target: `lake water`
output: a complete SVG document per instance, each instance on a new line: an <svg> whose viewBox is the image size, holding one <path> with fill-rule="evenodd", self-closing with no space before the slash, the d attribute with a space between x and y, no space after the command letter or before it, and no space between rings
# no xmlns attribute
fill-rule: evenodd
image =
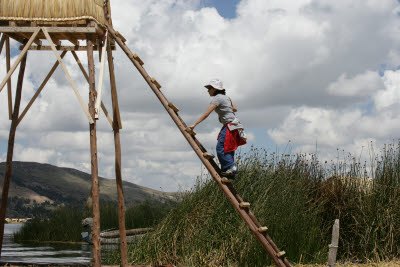
<svg viewBox="0 0 400 267"><path fill-rule="evenodd" d="M23 224L5 224L4 237L0 263L23 263L46 264L64 264L68 265L79 264L89 264L92 259L92 246L88 244L72 244L50 243L39 243L35 242L13 243L13 233L19 229ZM115 247L102 248L103 258L105 253L103 255L103 249L108 249L106 250L115 249Z"/></svg>

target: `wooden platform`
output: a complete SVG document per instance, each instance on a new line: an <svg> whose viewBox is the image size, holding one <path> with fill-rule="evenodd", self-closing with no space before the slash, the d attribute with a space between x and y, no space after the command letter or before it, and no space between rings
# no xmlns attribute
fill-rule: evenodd
<svg viewBox="0 0 400 267"><path fill-rule="evenodd" d="M97 44L102 41L105 31L104 26L100 25L93 21L87 21L86 24L80 24L76 23L68 24L51 23L51 22L38 23L35 21L0 21L0 32L21 43L23 43L24 39L29 39L38 27L45 27L51 36L56 46L57 50L62 51L86 51L86 46L81 46L80 41L87 39L87 34L92 34L93 38L93 43ZM42 44L42 40L46 39L45 35L41 31L34 41L35 45L30 46L29 50L51 50L50 46ZM112 40L111 45L112 50L116 50L115 42ZM98 50L99 48L96 44L93 50ZM19 50L23 50L21 46Z"/></svg>

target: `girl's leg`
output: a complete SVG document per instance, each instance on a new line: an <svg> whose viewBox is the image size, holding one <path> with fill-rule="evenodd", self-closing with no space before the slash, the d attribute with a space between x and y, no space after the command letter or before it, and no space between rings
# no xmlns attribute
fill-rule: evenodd
<svg viewBox="0 0 400 267"><path fill-rule="evenodd" d="M227 128L228 127L226 127L221 130L217 144L216 148L217 154L217 156L221 165L221 172L224 172L234 165L234 151L227 153L224 152L224 145Z"/></svg>

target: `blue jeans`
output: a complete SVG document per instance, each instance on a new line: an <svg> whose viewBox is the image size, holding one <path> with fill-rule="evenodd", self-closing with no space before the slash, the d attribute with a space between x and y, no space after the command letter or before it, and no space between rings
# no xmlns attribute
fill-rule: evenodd
<svg viewBox="0 0 400 267"><path fill-rule="evenodd" d="M224 127L221 131L219 137L216 148L217 156L221 165L221 171L224 172L234 165L234 155L235 151L234 151L227 153L224 152L224 144L226 135L227 127Z"/></svg>

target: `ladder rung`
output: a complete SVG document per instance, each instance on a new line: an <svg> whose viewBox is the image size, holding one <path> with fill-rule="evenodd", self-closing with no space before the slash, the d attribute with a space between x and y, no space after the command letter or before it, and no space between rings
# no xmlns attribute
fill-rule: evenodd
<svg viewBox="0 0 400 267"><path fill-rule="evenodd" d="M197 135L196 134L194 131L188 128L186 128L185 131L193 136Z"/></svg>
<svg viewBox="0 0 400 267"><path fill-rule="evenodd" d="M161 86L154 77L153 79L152 77L151 81L155 86L156 84L156 86L159 90L161 87Z"/></svg>
<svg viewBox="0 0 400 267"><path fill-rule="evenodd" d="M281 251L279 252L275 255L279 258L285 255L287 253L285 251Z"/></svg>
<svg viewBox="0 0 400 267"><path fill-rule="evenodd" d="M221 180L222 183L230 183L233 181L225 177L222 177Z"/></svg>
<svg viewBox="0 0 400 267"><path fill-rule="evenodd" d="M168 106L176 112L179 112L179 108L177 108L171 101L170 103L169 101Z"/></svg>
<svg viewBox="0 0 400 267"><path fill-rule="evenodd" d="M215 158L216 157L212 154L207 152L204 152L203 155L205 158L210 160L211 159Z"/></svg>
<svg viewBox="0 0 400 267"><path fill-rule="evenodd" d="M117 37L119 37L124 44L126 41L127 41L117 30L115 33Z"/></svg>
<svg viewBox="0 0 400 267"><path fill-rule="evenodd" d="M248 202L242 202L239 204L241 208L249 208L250 207L250 203Z"/></svg>
<svg viewBox="0 0 400 267"><path fill-rule="evenodd" d="M258 230L258 232L263 233L261 232L266 232L268 229L268 227L259 227Z"/></svg>
<svg viewBox="0 0 400 267"><path fill-rule="evenodd" d="M133 54L134 59L138 61L140 65L144 65L144 63L139 56L135 53L134 56Z"/></svg>

